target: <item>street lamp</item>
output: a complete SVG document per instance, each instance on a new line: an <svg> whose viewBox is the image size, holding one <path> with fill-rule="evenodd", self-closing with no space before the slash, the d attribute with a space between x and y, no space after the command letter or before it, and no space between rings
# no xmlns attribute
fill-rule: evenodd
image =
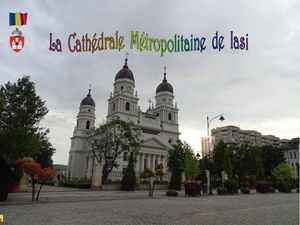
<svg viewBox="0 0 300 225"><path fill-rule="evenodd" d="M208 161L209 173L209 179L210 183L209 188L209 195L213 195L212 190L212 162L213 164L212 158L210 146L210 133L209 126L211 122L215 119L220 118L218 119L222 122L226 119L222 116L224 115L222 114L218 115L213 117L214 118L209 119L208 115L207 118L207 127L208 143L208 149L209 151L207 156Z"/></svg>

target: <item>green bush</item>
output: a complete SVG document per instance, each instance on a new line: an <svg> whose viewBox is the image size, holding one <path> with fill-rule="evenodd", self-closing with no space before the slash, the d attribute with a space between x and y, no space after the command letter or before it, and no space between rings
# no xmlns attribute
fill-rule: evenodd
<svg viewBox="0 0 300 225"><path fill-rule="evenodd" d="M241 193L245 194L249 194L250 192L250 188L248 187L242 187L241 189Z"/></svg>
<svg viewBox="0 0 300 225"><path fill-rule="evenodd" d="M218 195L224 195L228 194L227 188L225 187L220 187L216 189L218 190L217 191Z"/></svg>
<svg viewBox="0 0 300 225"><path fill-rule="evenodd" d="M168 189L170 190L166 191L166 196L178 196L178 192L177 191L173 189Z"/></svg>
<svg viewBox="0 0 300 225"><path fill-rule="evenodd" d="M60 181L59 184L60 186L69 187L85 189L89 189L91 185L91 181L90 179L82 178L79 178L75 179L65 179Z"/></svg>

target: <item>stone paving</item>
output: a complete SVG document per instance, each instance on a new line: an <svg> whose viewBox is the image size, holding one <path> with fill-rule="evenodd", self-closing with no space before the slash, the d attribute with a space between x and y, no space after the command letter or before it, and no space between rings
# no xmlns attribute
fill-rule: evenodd
<svg viewBox="0 0 300 225"><path fill-rule="evenodd" d="M5 224L17 225L38 224L46 225L59 224L77 224L124 225L145 225L149 224L168 225L202 224L205 225L215 224L268 225L295 225L299 224L299 195L296 193L284 194L280 193L268 194L260 194L252 193L249 195L238 194L233 196L217 196L185 197L182 191L178 197L167 197L163 191L156 191L153 199L147 197L146 191L127 192L117 191L108 191L96 192L66 189L62 189L58 191L49 190L41 193L40 201L34 203L30 202L30 193L24 193L10 194L7 202L0 202L0 214L4 215Z"/></svg>

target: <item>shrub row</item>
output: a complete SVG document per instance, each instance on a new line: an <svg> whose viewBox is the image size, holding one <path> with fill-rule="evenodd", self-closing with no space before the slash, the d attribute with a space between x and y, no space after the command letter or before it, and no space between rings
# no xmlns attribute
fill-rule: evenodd
<svg viewBox="0 0 300 225"><path fill-rule="evenodd" d="M80 188L85 189L89 189L91 185L91 181L90 179L80 178L78 179L71 179L73 180L67 179L61 180L59 183L60 186L69 187Z"/></svg>

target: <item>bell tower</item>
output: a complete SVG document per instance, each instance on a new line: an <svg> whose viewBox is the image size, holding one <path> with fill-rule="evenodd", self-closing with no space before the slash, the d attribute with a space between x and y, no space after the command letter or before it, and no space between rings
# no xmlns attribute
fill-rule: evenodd
<svg viewBox="0 0 300 225"><path fill-rule="evenodd" d="M79 112L77 116L77 122L73 132L73 136L71 138L71 145L69 154L68 167L68 172L67 176L70 178L79 177L84 177L88 175L86 169L87 165L88 149L88 141L87 143L88 135L90 130L94 129L95 125L95 103L91 96L91 87L86 97L80 102Z"/></svg>
<svg viewBox="0 0 300 225"><path fill-rule="evenodd" d="M125 63L122 69L117 73L115 77L114 88L113 93L112 91L108 100L108 109L107 120L110 121L114 116L118 116L121 119L126 121L129 120L133 122L136 122L138 118L138 101L137 92L134 93L135 83L134 77L132 72L129 68L127 63L128 61L126 54Z"/></svg>

